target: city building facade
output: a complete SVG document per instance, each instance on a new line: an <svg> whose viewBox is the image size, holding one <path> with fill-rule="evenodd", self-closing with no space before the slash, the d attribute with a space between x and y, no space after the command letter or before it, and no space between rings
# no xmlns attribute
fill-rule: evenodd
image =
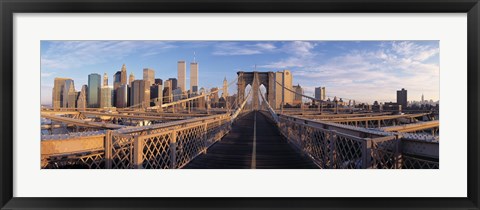
<svg viewBox="0 0 480 210"><path fill-rule="evenodd" d="M108 86L108 77L107 73L104 73L103 80L103 86Z"/></svg>
<svg viewBox="0 0 480 210"><path fill-rule="evenodd" d="M108 86L104 86L102 87L101 88L101 93L100 108L105 108L112 107L112 94L113 88Z"/></svg>
<svg viewBox="0 0 480 210"><path fill-rule="evenodd" d="M315 98L319 100L325 101L326 99L326 88L324 87L315 87Z"/></svg>
<svg viewBox="0 0 480 210"><path fill-rule="evenodd" d="M211 107L215 108L218 107L219 99L218 89L219 90L217 87L213 87L215 88L211 88L210 101L210 103Z"/></svg>
<svg viewBox="0 0 480 210"><path fill-rule="evenodd" d="M135 77L132 71L131 74L129 76L129 82L128 83L130 87L131 85L131 84L135 79Z"/></svg>
<svg viewBox="0 0 480 210"><path fill-rule="evenodd" d="M175 78L170 78L168 79L170 82L170 87L172 90L173 91L179 88L182 88L178 86L178 80ZM186 90L181 89L181 92L183 92Z"/></svg>
<svg viewBox="0 0 480 210"><path fill-rule="evenodd" d="M63 93L67 95L67 100L64 101L68 102L64 105L64 107L69 108L76 108L76 105L77 93L74 87L74 82L72 79L71 82L68 80L66 81L67 83L65 84L68 84L65 89L66 92Z"/></svg>
<svg viewBox="0 0 480 210"><path fill-rule="evenodd" d="M293 103L292 105L296 106L297 105L301 105L302 103L302 96L304 93L303 88L298 84L295 86L293 86L293 89L295 92Z"/></svg>
<svg viewBox="0 0 480 210"><path fill-rule="evenodd" d="M163 100L164 103L169 103L173 101L172 90L172 86L171 88L172 81L170 80L166 80L164 83Z"/></svg>
<svg viewBox="0 0 480 210"><path fill-rule="evenodd" d="M406 91L403 87L402 89L397 91L397 104L401 105L401 108L404 109L407 107L407 102L408 104L407 97L407 89Z"/></svg>
<svg viewBox="0 0 480 210"><path fill-rule="evenodd" d="M226 77L225 77L223 81L223 88L222 97L226 99L229 95L228 92L228 83Z"/></svg>
<svg viewBox="0 0 480 210"><path fill-rule="evenodd" d="M114 91L116 95L115 100L116 100L115 103L117 108L125 108L129 106L129 86L125 84L118 87L116 91Z"/></svg>
<svg viewBox="0 0 480 210"><path fill-rule="evenodd" d="M198 64L197 62L194 62L190 63L190 93L198 93ZM184 89L183 91L185 91Z"/></svg>
<svg viewBox="0 0 480 210"><path fill-rule="evenodd" d="M163 104L163 85L161 84L155 84L150 87L150 94L151 102L151 106L159 106Z"/></svg>
<svg viewBox="0 0 480 210"><path fill-rule="evenodd" d="M150 103L150 88L148 84L149 83L148 81L140 80L134 80L132 83L131 91L130 92L132 100L130 101L132 102L131 106L134 108L144 108L149 107Z"/></svg>
<svg viewBox="0 0 480 210"><path fill-rule="evenodd" d="M149 86L155 83L155 73L153 69L149 68L144 68L143 71L143 80L147 82L148 82L148 86Z"/></svg>
<svg viewBox="0 0 480 210"><path fill-rule="evenodd" d="M77 108L81 110L85 110L86 107L87 109L87 93L88 87L87 85L83 85L81 90L77 99Z"/></svg>
<svg viewBox="0 0 480 210"><path fill-rule="evenodd" d="M87 100L88 108L99 108L100 106L100 97L101 79L101 75L100 75L96 73L91 73L93 74L88 75L88 96Z"/></svg>
<svg viewBox="0 0 480 210"><path fill-rule="evenodd" d="M65 95L66 84L67 82L65 81L72 80L69 78L55 78L54 81L54 86L52 90L52 105L54 109L55 110L59 110L57 109L63 108L68 95Z"/></svg>
<svg viewBox="0 0 480 210"><path fill-rule="evenodd" d="M127 65L123 64L121 70L121 85L127 84L127 73L126 66Z"/></svg>
<svg viewBox="0 0 480 210"><path fill-rule="evenodd" d="M178 75L177 73L178 83L178 87L181 88L182 92L186 92L186 65L185 61L178 61L177 66Z"/></svg>
<svg viewBox="0 0 480 210"><path fill-rule="evenodd" d="M293 77L290 71L288 70L282 70L284 71L279 71L275 73L275 109L280 109L283 101L283 105L287 105L288 104L292 105L293 103L293 92L292 85ZM282 85L286 88L288 89L283 89Z"/></svg>
<svg viewBox="0 0 480 210"><path fill-rule="evenodd" d="M117 71L114 75L113 77L113 81L114 89L115 91L121 84L121 76L122 72L121 71Z"/></svg>

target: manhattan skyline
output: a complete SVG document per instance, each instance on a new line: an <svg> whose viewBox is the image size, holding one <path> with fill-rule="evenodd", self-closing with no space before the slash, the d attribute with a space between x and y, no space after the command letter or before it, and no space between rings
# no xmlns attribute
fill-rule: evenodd
<svg viewBox="0 0 480 210"><path fill-rule="evenodd" d="M235 79L237 71L278 71L288 68L294 76L293 85L300 84L304 89L306 95L313 95L315 87L322 86L327 87L327 97L337 96L369 103L376 101L382 102L395 101L395 90L402 88L409 89L409 101L419 101L422 94L428 99L439 100L439 45L438 41L41 41L41 104L51 104L54 77L67 77L75 80L75 91L80 91L82 85L87 83L88 75L92 73L107 74L109 79L109 85L112 86L113 74L125 64L129 75L132 72L136 78L141 78L143 69L150 68L155 70L155 77L165 80L169 78L177 78L177 61L184 60L188 64L194 60L199 63L198 80L199 87L209 89L213 87L221 87L225 76L229 82ZM186 81L190 85L190 68L187 67ZM232 86L229 90L230 94L236 93L236 87Z"/></svg>

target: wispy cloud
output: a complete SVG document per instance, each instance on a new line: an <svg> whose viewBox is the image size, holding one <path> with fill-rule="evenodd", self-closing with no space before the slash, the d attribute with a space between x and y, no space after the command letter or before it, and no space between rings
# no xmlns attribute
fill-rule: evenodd
<svg viewBox="0 0 480 210"><path fill-rule="evenodd" d="M303 57L312 55L313 53L312 51L316 45L316 43L305 41L294 41L292 42L288 42L283 46L283 50L286 52L298 57Z"/></svg>
<svg viewBox="0 0 480 210"><path fill-rule="evenodd" d="M125 57L134 53L138 53L144 56L151 56L168 49L175 48L175 44L167 42L145 41L49 41L50 44L48 48L41 56L41 63L43 68L54 69L66 69L107 62L113 59L120 59Z"/></svg>
<svg viewBox="0 0 480 210"><path fill-rule="evenodd" d="M41 77L49 77L55 74L55 72L50 72L42 71L41 73Z"/></svg>
<svg viewBox="0 0 480 210"><path fill-rule="evenodd" d="M249 55L260 54L268 52L271 52L277 48L274 44L270 43L245 44L240 42L222 42L214 46L213 56L214 55L224 56L235 55Z"/></svg>
<svg viewBox="0 0 480 210"><path fill-rule="evenodd" d="M302 59L297 57L288 57L290 58L282 59L282 60L259 66L259 67L263 68L278 69L292 68L293 67L300 68L305 67L306 62Z"/></svg>
<svg viewBox="0 0 480 210"><path fill-rule="evenodd" d="M316 44L312 42L302 41L295 41L291 42L287 42L281 47L281 51L290 55L290 56L281 60L265 64L259 66L262 68L280 69L289 68L296 68L311 67L307 64L312 63L311 60L317 54L313 52L314 48L315 48Z"/></svg>
<svg viewBox="0 0 480 210"><path fill-rule="evenodd" d="M439 89L439 66L437 62L431 63L425 62L430 58L440 53L438 47L434 47L427 45L420 45L414 42L390 42L390 44L383 46L379 49L355 50L351 50L341 55L323 61L322 57L314 54L308 50L314 48L307 45L302 45L305 47L298 47L297 53L279 61L264 65L263 67L280 69L285 68L293 68L294 79L296 83L304 84L306 95L312 95L315 86L327 86L327 96L336 96L355 99L371 103L372 100L387 101L395 101L395 91L403 87L408 88L410 95L409 100L413 100L415 96L425 93L431 97L438 99ZM299 44L295 46L303 46Z"/></svg>

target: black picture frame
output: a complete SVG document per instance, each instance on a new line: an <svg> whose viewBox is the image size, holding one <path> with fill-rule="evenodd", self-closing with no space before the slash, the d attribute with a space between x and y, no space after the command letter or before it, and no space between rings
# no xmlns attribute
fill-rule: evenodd
<svg viewBox="0 0 480 210"><path fill-rule="evenodd" d="M229 1L213 0L90 0L83 1L77 0L69 1L65 0L0 0L1 16L1 52L0 61L1 67L0 116L1 120L0 133L1 138L0 151L0 187L1 191L0 202L1 209L65 209L69 208L86 209L223 209L351 209L359 208L366 209L380 208L411 209L479 209L479 148L478 139L480 130L478 125L479 113L479 63L480 59L479 46L479 20L480 6L478 0L352 0L300 0L263 0L247 1L233 0ZM13 14L18 13L158 13L200 13L205 12L220 13L237 13L258 12L275 13L279 12L312 13L433 13L468 13L468 127L468 186L466 198L40 198L13 197L13 124L15 120L12 113L15 108L13 102Z"/></svg>

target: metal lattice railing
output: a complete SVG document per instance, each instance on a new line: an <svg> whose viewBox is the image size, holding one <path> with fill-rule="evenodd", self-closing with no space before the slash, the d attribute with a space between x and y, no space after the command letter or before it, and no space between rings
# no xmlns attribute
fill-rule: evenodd
<svg viewBox="0 0 480 210"><path fill-rule="evenodd" d="M46 140L42 141L42 155L41 168L80 168L99 169L104 168L111 169L132 169L136 168L155 169L181 168L227 134L231 128L231 118L229 114L211 116L202 118L180 121L176 123L166 123L162 125L148 126L144 128L131 128L124 130L107 131L106 133L94 133L72 138L68 138L69 136L56 137L51 140ZM80 144L82 148L78 147Z"/></svg>
<svg viewBox="0 0 480 210"><path fill-rule="evenodd" d="M400 136L387 136L385 137L376 138L371 140L372 164L372 168L395 169L402 168L401 163L400 144L399 146L400 140Z"/></svg>
<svg viewBox="0 0 480 210"><path fill-rule="evenodd" d="M156 169L163 169L174 168L173 161L174 159L172 155L173 143L175 136L175 131L171 131L169 132L164 132L143 136L139 136L136 140L136 145L133 150L137 150L136 152L136 160L134 157L135 168Z"/></svg>
<svg viewBox="0 0 480 210"><path fill-rule="evenodd" d="M42 166L42 168L49 169L101 169L105 167L104 154L103 150L98 151L94 151L67 155L62 155L50 156L44 159Z"/></svg>
<svg viewBox="0 0 480 210"><path fill-rule="evenodd" d="M403 156L402 154L402 159L403 163L402 164L402 168L407 169L414 169L418 168L431 169L437 169L439 168L439 164L438 160L430 160L423 158L417 158L413 156L405 154Z"/></svg>
<svg viewBox="0 0 480 210"><path fill-rule="evenodd" d="M206 150L206 125L198 125L186 128L181 130L177 131L176 152L176 161L175 165L180 167L186 164L203 151Z"/></svg>
<svg viewBox="0 0 480 210"><path fill-rule="evenodd" d="M364 168L367 164L367 158L366 156L368 152L366 147L367 141L366 139L356 137L338 133L334 131L332 132L334 143L334 167L342 169L351 169Z"/></svg>
<svg viewBox="0 0 480 210"><path fill-rule="evenodd" d="M429 147L438 148L438 144L431 142L412 142L408 140L403 140L402 136L394 135L368 138L364 138L333 130L337 127L330 127L333 129L328 129L317 124L319 123L306 120L300 120L284 116L280 116L278 126L282 134L300 150L314 160L314 161L320 168L341 169L373 168L380 169L434 169L439 168L438 158L426 156L421 154L423 147ZM414 155L404 152L403 150L418 153Z"/></svg>
<svg viewBox="0 0 480 210"><path fill-rule="evenodd" d="M201 153L205 152L207 148L220 139L230 130L231 126L230 118L227 115L223 117L214 118L198 122L194 122L189 125L175 126L170 129L154 129L148 132L142 132L136 131L130 134L123 134L112 132L107 135L107 142L111 141L110 154L107 155L107 160L111 160L111 164L107 162L107 167L116 168L136 168L157 169L180 168L188 163Z"/></svg>
<svg viewBox="0 0 480 210"><path fill-rule="evenodd" d="M333 137L332 133L327 130L323 129L317 129L310 127L304 127L303 140L301 145L304 149L307 154L310 154L313 159L316 160L321 168L333 168L333 152L334 146L332 137Z"/></svg>
<svg viewBox="0 0 480 210"><path fill-rule="evenodd" d="M41 168L55 169L70 168L77 168L82 169L84 168L97 169L105 167L104 150L105 150L104 143L105 136L104 132L91 132L87 133L64 135L52 135L42 136L41 147Z"/></svg>
<svg viewBox="0 0 480 210"><path fill-rule="evenodd" d="M134 168L133 159L134 142L135 136L122 134L115 132L108 132L106 136L106 142L107 146L105 150L106 152L107 168Z"/></svg>

